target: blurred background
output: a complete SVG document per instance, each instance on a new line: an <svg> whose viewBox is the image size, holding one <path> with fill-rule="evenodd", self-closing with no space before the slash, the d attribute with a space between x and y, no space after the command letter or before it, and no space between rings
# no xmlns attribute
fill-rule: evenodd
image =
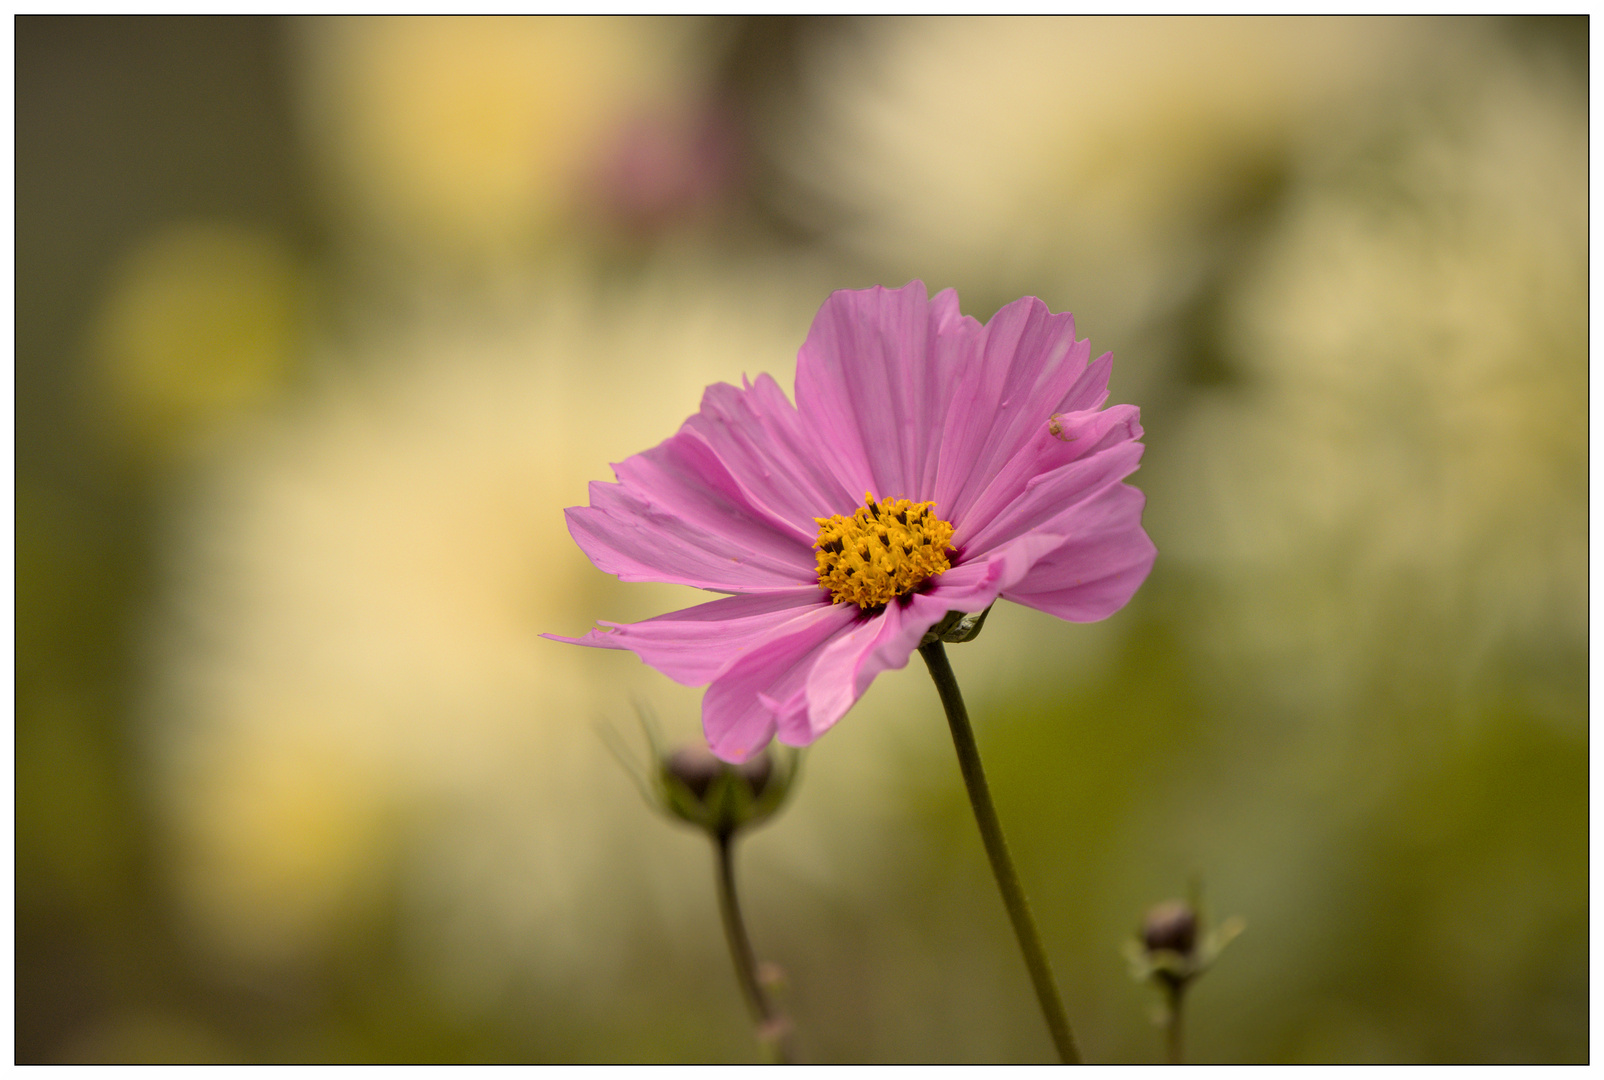
<svg viewBox="0 0 1604 1080"><path fill-rule="evenodd" d="M1201 884L1213 920L1240 915L1248 928L1189 996L1189 1054L1198 1061L1583 1061L1587 1059L1587 20L326 20L23 18L16 22L16 1056L19 1061L744 1061L758 1058L717 922L709 845L649 811L596 732L601 723L634 740L636 700L679 742L697 738L699 698L633 659L539 639L685 606L691 590L619 583L587 564L560 514L615 462L670 435L710 383L768 371L790 388L796 349L829 290L922 279L983 320L1018 295L1037 294L1114 359L1113 398L1144 410L1146 522L1161 557L1133 604L1102 624L1072 625L1004 603L975 643L952 649L1002 813L1086 1056L1111 1063L1161 1059L1152 988L1132 983L1122 951L1147 906ZM780 969L803 1061L1047 1061L1052 1052L981 851L933 688L916 664L882 677L850 717L808 752L791 806L741 845L739 870L756 950Z"/></svg>

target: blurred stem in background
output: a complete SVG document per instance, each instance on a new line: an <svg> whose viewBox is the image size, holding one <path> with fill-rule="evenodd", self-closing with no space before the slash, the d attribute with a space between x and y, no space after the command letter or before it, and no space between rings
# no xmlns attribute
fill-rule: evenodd
<svg viewBox="0 0 1604 1080"><path fill-rule="evenodd" d="M686 746L665 757L659 755L658 803L673 815L701 827L711 838L716 851L718 900L723 927L741 989L754 1018L759 1045L775 1063L788 1064L793 1060L788 1037L789 1022L777 1011L767 992L741 911L734 875L734 842L741 828L767 819L786 798L796 773L794 754L779 769L767 751L737 766L725 763L700 746Z"/></svg>
<svg viewBox="0 0 1604 1080"><path fill-rule="evenodd" d="M725 932L740 984L756 1023L759 1043L779 1064L790 1064L794 1060L788 1038L789 1021L780 1014L764 990L759 969L742 916L734 877L733 834L723 834L713 837L717 856L717 880L720 911Z"/></svg>
<svg viewBox="0 0 1604 1080"><path fill-rule="evenodd" d="M612 729L604 727L600 731L613 753L640 787L648 802L666 815L690 823L705 832L713 843L716 857L716 887L722 925L742 994L753 1016L757 1042L773 1063L788 1064L795 1061L789 1038L790 1022L776 1007L769 992L780 980L770 966L758 963L742 914L734 872L734 843L741 829L767 821L787 799L796 777L800 758L795 752L773 755L767 750L736 766L714 757L703 745L688 745L664 754L653 721L645 708L641 708L641 722L650 746L654 767L643 776Z"/></svg>
<svg viewBox="0 0 1604 1080"><path fill-rule="evenodd" d="M1061 1061L1069 1065L1082 1062L1045 951L1011 857L991 796L962 696L939 635L918 647L935 683L951 729L963 777L979 830L995 877L1021 949L1039 1003ZM979 619L955 632L950 640L967 640L978 634L985 613Z"/></svg>

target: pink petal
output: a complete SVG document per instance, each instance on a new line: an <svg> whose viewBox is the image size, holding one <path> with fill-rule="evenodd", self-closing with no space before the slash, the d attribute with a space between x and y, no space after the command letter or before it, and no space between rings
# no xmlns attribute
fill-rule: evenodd
<svg viewBox="0 0 1604 1080"><path fill-rule="evenodd" d="M1036 561L1024 579L1002 591L1005 598L1075 622L1095 621L1107 617L1125 605L1150 572L1157 551L1140 524L1146 496L1126 484L1114 484L1078 506L1069 531L1060 547Z"/></svg>
<svg viewBox="0 0 1604 1080"><path fill-rule="evenodd" d="M1105 352L1087 366L1053 411L1057 413L1064 413L1086 411L1100 408L1108 397L1108 383L1112 366L1112 352Z"/></svg>
<svg viewBox="0 0 1604 1080"><path fill-rule="evenodd" d="M879 289L833 292L819 311L798 356L796 392L798 410L841 482L858 498L866 488L881 498L923 498L934 486L941 433L963 370L975 361L981 331L978 323L959 314L956 294L949 289L928 300L923 282L915 281L898 290Z"/></svg>
<svg viewBox="0 0 1604 1080"><path fill-rule="evenodd" d="M1139 420L1139 411L1134 406L1120 405L1104 410L1053 414L1034 433L999 472L961 520L955 523L954 545L968 551L979 536L1001 516L1018 513L1016 505L1027 492L1043 483L1046 475L1074 461L1095 456L1118 445L1140 439L1143 433Z"/></svg>
<svg viewBox="0 0 1604 1080"><path fill-rule="evenodd" d="M636 624L602 623L603 627L580 638L541 635L553 640L595 647L633 651L645 663L683 685L704 685L747 651L814 607L828 603L828 594L815 586L783 591L732 596L660 616Z"/></svg>
<svg viewBox="0 0 1604 1080"><path fill-rule="evenodd" d="M691 417L682 428L704 441L715 453L751 503L765 508L773 518L796 530L810 547L818 532L814 518L854 512L863 492L847 490L822 461L816 439L803 429L798 414L775 381L765 374L743 389L720 383L707 387L699 413Z"/></svg>
<svg viewBox="0 0 1604 1080"><path fill-rule="evenodd" d="M915 594L902 603L890 603L879 616L858 623L836 637L822 653L807 680L805 690L807 730L796 745L810 744L838 721L866 691L879 672L904 668L926 631L948 613L948 605L929 595Z"/></svg>
<svg viewBox="0 0 1604 1080"><path fill-rule="evenodd" d="M1107 488L1118 483L1136 469L1144 448L1140 442L1126 441L1028 480L1023 492L1000 510L995 517L960 545L965 561L1033 531L1066 536L1076 529L1084 506Z"/></svg>
<svg viewBox="0 0 1604 1080"><path fill-rule="evenodd" d="M804 682L830 640L861 619L857 607L849 604L830 604L803 613L779 633L745 653L714 678L703 699L703 728L712 752L726 761L741 762L767 745L775 733L777 721L774 703L786 701Z"/></svg>
<svg viewBox="0 0 1604 1080"><path fill-rule="evenodd" d="M616 466L619 484L591 483L591 505L566 510L571 536L597 567L626 581L661 581L730 592L782 589L816 581L816 566L810 539L779 522L763 507L754 505L708 445L694 435L682 432Z"/></svg>
<svg viewBox="0 0 1604 1080"><path fill-rule="evenodd" d="M805 683L799 685L789 684L789 696L782 701L765 692L759 695L760 703L772 713L775 719L777 741L789 746L799 747L810 745L813 739L808 718Z"/></svg>
<svg viewBox="0 0 1604 1080"><path fill-rule="evenodd" d="M944 423L941 462L933 492L939 513L955 524L968 517L970 508L996 475L1057 408L1071 389L1086 380L1090 342L1075 342L1073 317L1067 313L1053 315L1037 297L1025 297L1000 309L984 329L983 360L966 367Z"/></svg>
<svg viewBox="0 0 1604 1080"><path fill-rule="evenodd" d="M1007 590L1027 578L1036 562L1061 546L1062 538L1046 533L1029 533L985 553L983 557L971 559L937 577L925 594L949 611L977 612L983 610Z"/></svg>

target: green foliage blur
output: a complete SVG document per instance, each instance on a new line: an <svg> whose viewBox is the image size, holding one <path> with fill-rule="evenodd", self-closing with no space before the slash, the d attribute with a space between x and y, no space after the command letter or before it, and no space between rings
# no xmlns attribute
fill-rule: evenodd
<svg viewBox="0 0 1604 1080"><path fill-rule="evenodd" d="M1023 293L1040 295L1115 359L1112 399L1142 406L1153 575L1124 612L1084 627L999 603L978 640L950 649L1022 876L1089 1061L1161 1061L1153 991L1130 980L1122 950L1150 905L1198 886L1212 911L1247 928L1187 996L1188 1056L1199 1062L1572 1062L1588 1060L1587 363L1587 19L1250 21L751 18L442 21L25 17L16 19L16 1049L18 1062L758 1061L720 932L706 843L650 813L593 729L627 729L641 700L694 740L699 698L620 654L591 654L539 639L682 607L683 591L619 585L573 551L560 517L615 462L670 435L708 382L789 371L812 313L831 289L924 280L980 319ZM739 845L746 916L805 1061L1044 1062L1051 1052L971 820L936 697L918 664L887 676L806 758L786 809Z"/></svg>

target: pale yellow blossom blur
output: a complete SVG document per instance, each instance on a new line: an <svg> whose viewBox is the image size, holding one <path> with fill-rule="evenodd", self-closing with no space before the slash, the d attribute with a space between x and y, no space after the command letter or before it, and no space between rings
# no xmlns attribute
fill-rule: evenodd
<svg viewBox="0 0 1604 1080"><path fill-rule="evenodd" d="M705 69L695 20L579 17L481 18L417 18L311 19L299 25L300 113L325 191L338 216L366 231L368 241L453 258L508 259L572 230L600 161L626 124L675 100L705 91Z"/></svg>

